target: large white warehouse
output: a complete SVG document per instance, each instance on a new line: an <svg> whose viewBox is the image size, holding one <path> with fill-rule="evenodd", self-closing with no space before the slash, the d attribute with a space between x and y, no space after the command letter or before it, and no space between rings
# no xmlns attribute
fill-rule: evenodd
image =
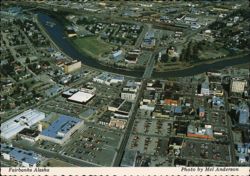
<svg viewBox="0 0 250 176"><path fill-rule="evenodd" d="M1 137L6 138L4 139L9 139L13 137L21 131L26 128L29 128L36 123L45 118L45 113L39 111L34 109L30 109L26 111L1 124Z"/></svg>

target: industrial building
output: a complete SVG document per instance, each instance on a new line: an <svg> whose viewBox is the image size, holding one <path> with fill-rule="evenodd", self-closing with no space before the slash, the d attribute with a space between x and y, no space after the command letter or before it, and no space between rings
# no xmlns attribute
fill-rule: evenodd
<svg viewBox="0 0 250 176"><path fill-rule="evenodd" d="M64 72L66 73L70 73L75 71L81 68L81 61L74 60L74 61L67 63L64 65Z"/></svg>
<svg viewBox="0 0 250 176"><path fill-rule="evenodd" d="M1 152L1 156L6 160L14 161L18 166L31 167L37 167L41 161L41 156L40 156L32 151L28 151L18 148L14 147L4 144L0 144Z"/></svg>
<svg viewBox="0 0 250 176"><path fill-rule="evenodd" d="M30 109L26 111L1 124L1 137L6 138L4 139L9 139L15 136L24 129L26 128L30 128L33 125L45 118L45 113L39 111L34 109Z"/></svg>
<svg viewBox="0 0 250 176"><path fill-rule="evenodd" d="M40 135L40 139L49 141L60 144L64 144L76 130L80 128L84 123L84 121L77 118L68 116L62 115L55 121L46 129L42 131Z"/></svg>

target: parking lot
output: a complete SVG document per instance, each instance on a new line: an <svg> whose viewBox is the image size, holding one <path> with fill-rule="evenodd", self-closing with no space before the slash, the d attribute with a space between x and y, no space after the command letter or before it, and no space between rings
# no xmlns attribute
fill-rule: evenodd
<svg viewBox="0 0 250 176"><path fill-rule="evenodd" d="M139 151L142 153L153 155L155 154L157 147L158 138L154 137L150 137L139 135L132 135L130 138L128 145L130 149L134 150Z"/></svg>
<svg viewBox="0 0 250 176"><path fill-rule="evenodd" d="M181 152L182 156L191 159L189 160L202 159L209 161L219 162L223 162L230 163L229 146L220 144L210 143L203 141L195 140L187 139L189 140L185 140L184 144L183 144Z"/></svg>
<svg viewBox="0 0 250 176"><path fill-rule="evenodd" d="M113 131L109 131L104 129L88 126L87 128L87 126L82 130L81 130L74 135L72 140L68 143L65 146L62 151L62 154L65 155L76 158L91 162L105 166L110 166L112 162L116 149L120 140L120 138L121 134L117 132L115 134Z"/></svg>
<svg viewBox="0 0 250 176"><path fill-rule="evenodd" d="M140 120L136 120L134 124L133 131L135 133L151 135L168 136L171 132L171 123L163 120L151 119L153 120L146 119L142 119Z"/></svg>

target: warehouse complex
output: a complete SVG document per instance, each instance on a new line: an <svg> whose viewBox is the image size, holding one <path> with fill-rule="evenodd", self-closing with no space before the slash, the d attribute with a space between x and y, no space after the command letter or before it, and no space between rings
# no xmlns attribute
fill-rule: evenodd
<svg viewBox="0 0 250 176"><path fill-rule="evenodd" d="M31 109L20 114L1 124L1 137L6 138L4 139L9 139L13 137L19 133L21 131L26 128L30 128L33 125L45 118L45 113L39 111L34 109L35 110Z"/></svg>

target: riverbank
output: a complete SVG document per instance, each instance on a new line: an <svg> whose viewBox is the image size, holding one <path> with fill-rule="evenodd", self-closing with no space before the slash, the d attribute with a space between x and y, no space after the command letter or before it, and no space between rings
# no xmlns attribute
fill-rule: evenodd
<svg viewBox="0 0 250 176"><path fill-rule="evenodd" d="M119 68L111 66L103 65L97 60L88 56L81 52L79 52L67 38L64 31L64 26L58 21L54 19L48 15L44 13L38 13L38 19L40 24L42 25L49 37L57 47L64 53L68 56L73 59L81 60L83 64L87 66L95 69L124 75L129 76L141 78L144 72L144 69L131 70L123 68ZM181 70L175 70L160 72L154 71L152 77L153 78L157 78L164 79L170 77L176 77L189 76L217 69L221 69L225 67L230 66L247 63L250 63L250 54L243 57L226 60L222 60L212 63L204 63L193 66L189 68L185 68ZM56 24L52 29L46 25L46 21L51 21Z"/></svg>

